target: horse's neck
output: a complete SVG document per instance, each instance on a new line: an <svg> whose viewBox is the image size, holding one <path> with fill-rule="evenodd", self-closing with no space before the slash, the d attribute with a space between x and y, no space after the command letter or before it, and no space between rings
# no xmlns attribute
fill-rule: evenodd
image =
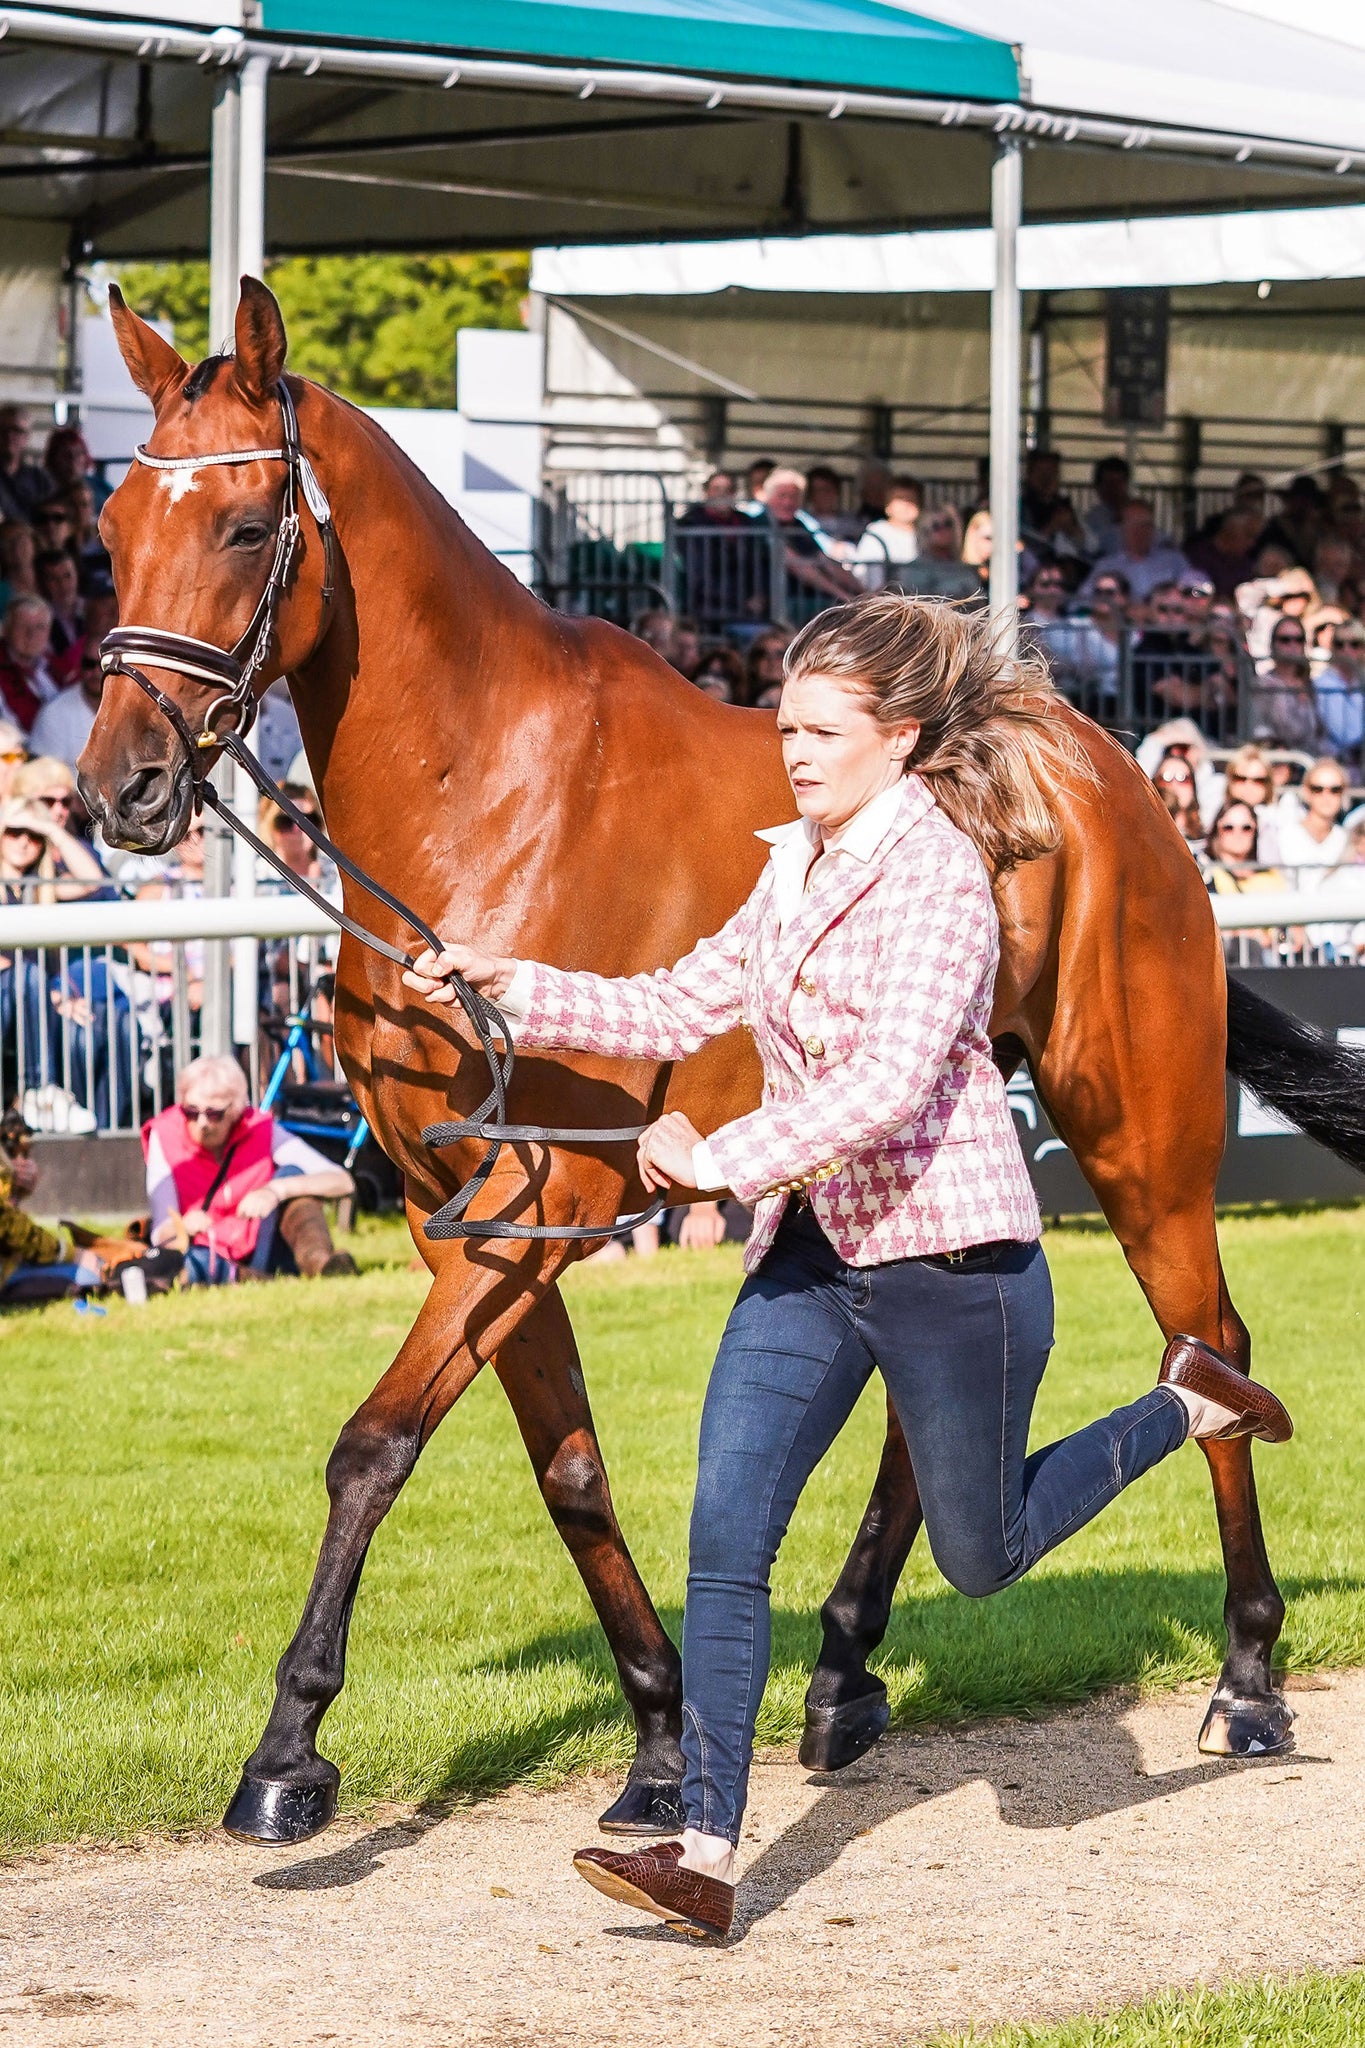
<svg viewBox="0 0 1365 2048"><path fill-rule="evenodd" d="M343 845L429 828L436 802L448 819L484 796L490 758L512 745L514 730L531 712L535 680L554 666L552 616L501 566L387 435L355 410L328 398L324 465L344 569L333 616L316 656L297 673L293 692L310 761L318 778L329 823Z"/></svg>

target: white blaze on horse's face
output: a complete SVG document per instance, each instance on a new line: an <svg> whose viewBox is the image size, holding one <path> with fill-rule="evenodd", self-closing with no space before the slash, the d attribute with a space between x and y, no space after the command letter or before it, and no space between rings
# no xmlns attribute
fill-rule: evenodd
<svg viewBox="0 0 1365 2048"><path fill-rule="evenodd" d="M158 485L166 494L168 500L167 511L188 494L198 489L200 472L193 468L163 470L157 473Z"/></svg>

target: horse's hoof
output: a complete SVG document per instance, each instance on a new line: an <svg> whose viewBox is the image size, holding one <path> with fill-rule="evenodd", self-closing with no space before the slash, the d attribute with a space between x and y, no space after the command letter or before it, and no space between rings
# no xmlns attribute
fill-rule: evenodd
<svg viewBox="0 0 1365 2048"><path fill-rule="evenodd" d="M677 1836L685 1825L680 1786L675 1782L650 1783L628 1779L620 1797L601 1815L598 1826L602 1833L648 1836Z"/></svg>
<svg viewBox="0 0 1365 2048"><path fill-rule="evenodd" d="M884 1689L834 1707L806 1706L805 1730L799 1751L800 1764L810 1770L829 1774L846 1768L872 1749L888 1728L890 1717L889 1705Z"/></svg>
<svg viewBox="0 0 1365 2048"><path fill-rule="evenodd" d="M339 1774L335 1773L326 1781L299 1784L257 1779L244 1774L221 1824L230 1837L249 1843L294 1844L306 1841L326 1828L336 1815Z"/></svg>
<svg viewBox="0 0 1365 2048"><path fill-rule="evenodd" d="M1198 1747L1202 1754L1229 1757L1244 1757L1276 1754L1292 1748L1294 1714L1281 1695L1273 1693L1263 1697L1243 1697L1215 1692L1201 1730Z"/></svg>

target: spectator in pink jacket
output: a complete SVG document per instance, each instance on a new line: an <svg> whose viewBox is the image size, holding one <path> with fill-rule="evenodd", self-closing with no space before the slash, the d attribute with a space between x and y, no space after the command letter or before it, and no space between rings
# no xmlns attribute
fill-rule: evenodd
<svg viewBox="0 0 1365 2048"><path fill-rule="evenodd" d="M758 1204L744 1284L721 1342L703 1412L684 1627L684 1838L630 1855L587 1849L575 1865L598 1888L713 1937L729 1930L755 1720L769 1667L769 1570L805 1483L842 1428L873 1371L882 1371L906 1435L936 1563L959 1591L982 1596L1008 1585L1188 1437L1290 1433L1281 1404L1191 1338L1170 1343L1154 1390L1025 1459L1031 1413L1052 1343L1052 1296L1035 1199L988 1034L1000 940L990 874L1059 844L1053 794L1076 764L1042 667L1004 655L979 616L885 592L818 617L791 643L777 721L798 818L762 833L771 856L755 889L728 924L672 968L619 980L485 955L459 944L420 959L405 979L435 1002L452 996L439 978L454 968L498 1006L521 1044L678 1060L742 1023L752 1032L765 1072L762 1105L704 1137L677 1111L656 1121L639 1141L645 1187L722 1190Z"/></svg>

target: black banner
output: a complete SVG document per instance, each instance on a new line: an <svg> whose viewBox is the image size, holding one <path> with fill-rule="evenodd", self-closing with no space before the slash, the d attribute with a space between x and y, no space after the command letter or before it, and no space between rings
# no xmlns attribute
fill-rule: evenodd
<svg viewBox="0 0 1365 2048"><path fill-rule="evenodd" d="M1365 1178L1286 1124L1245 1089L1228 1078L1228 1139L1217 1190L1219 1203L1324 1201L1365 1195ZM1262 997L1347 1043L1365 1044L1365 969L1343 966L1245 970L1237 976ZM1099 1213L1099 1206L1072 1155L1049 1124L1025 1067L1008 1087L1016 1125L1045 1218Z"/></svg>

